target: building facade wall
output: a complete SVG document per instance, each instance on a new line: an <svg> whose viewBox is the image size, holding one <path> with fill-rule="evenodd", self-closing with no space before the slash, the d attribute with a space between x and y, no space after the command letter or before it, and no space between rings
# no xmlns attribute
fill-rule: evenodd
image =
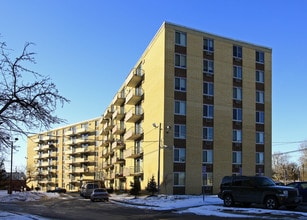
<svg viewBox="0 0 307 220"><path fill-rule="evenodd" d="M226 175L264 175L271 176L271 110L272 52L269 48L218 36L169 23L164 23L130 72L109 106L97 120L91 122L87 146L91 150L85 154L72 152L84 145L74 145L69 142L83 136L70 131L82 125L81 123L56 130L63 138L57 140L57 174L53 184L74 190L85 180L103 180L106 187L118 190L130 190L130 183L139 180L144 191L150 178L154 177L159 187L160 193L173 194L200 194L204 185L207 193L218 193L221 178ZM28 139L28 157L38 157L37 144L46 142L38 142ZM88 161L74 163L80 158ZM204 48L205 42L210 43L209 48ZM81 172L85 166L89 172ZM72 172L79 168L78 173Z"/></svg>

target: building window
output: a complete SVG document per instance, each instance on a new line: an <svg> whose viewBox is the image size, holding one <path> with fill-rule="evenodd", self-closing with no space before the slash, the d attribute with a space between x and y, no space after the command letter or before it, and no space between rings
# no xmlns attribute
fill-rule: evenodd
<svg viewBox="0 0 307 220"><path fill-rule="evenodd" d="M186 89L186 78L180 77L175 77L175 90L178 91L184 91L185 93Z"/></svg>
<svg viewBox="0 0 307 220"><path fill-rule="evenodd" d="M256 103L264 104L264 92L262 91L256 91Z"/></svg>
<svg viewBox="0 0 307 220"><path fill-rule="evenodd" d="M264 152L256 152L256 164L264 164Z"/></svg>
<svg viewBox="0 0 307 220"><path fill-rule="evenodd" d="M203 62L203 71L207 73L213 74L214 72L214 62L211 60L204 59Z"/></svg>
<svg viewBox="0 0 307 220"><path fill-rule="evenodd" d="M186 115L186 103L185 101L181 101L175 100L175 114L180 115Z"/></svg>
<svg viewBox="0 0 307 220"><path fill-rule="evenodd" d="M207 163L212 164L213 162L213 150L203 150L203 163Z"/></svg>
<svg viewBox="0 0 307 220"><path fill-rule="evenodd" d="M259 124L264 124L264 112L262 111L257 111L256 114L256 123Z"/></svg>
<svg viewBox="0 0 307 220"><path fill-rule="evenodd" d="M240 151L233 151L232 154L233 159L232 157L232 163L235 164L242 164L242 152Z"/></svg>
<svg viewBox="0 0 307 220"><path fill-rule="evenodd" d="M185 172L174 172L174 186L184 186L185 184Z"/></svg>
<svg viewBox="0 0 307 220"><path fill-rule="evenodd" d="M174 162L183 163L185 162L186 154L186 149L184 148L174 148Z"/></svg>
<svg viewBox="0 0 307 220"><path fill-rule="evenodd" d="M242 130L233 130L233 142L238 143L242 143Z"/></svg>
<svg viewBox="0 0 307 220"><path fill-rule="evenodd" d="M264 144L264 132L256 132L256 144Z"/></svg>
<svg viewBox="0 0 307 220"><path fill-rule="evenodd" d="M175 138L184 139L186 138L186 125L181 125L178 124L174 125L174 136Z"/></svg>
<svg viewBox="0 0 307 220"><path fill-rule="evenodd" d="M259 63L264 64L264 52L260 51L256 51L256 62Z"/></svg>
<svg viewBox="0 0 307 220"><path fill-rule="evenodd" d="M214 110L214 106L212 105L204 104L203 107L203 116L204 118L208 118L212 119L213 118Z"/></svg>
<svg viewBox="0 0 307 220"><path fill-rule="evenodd" d="M234 45L233 48L233 57L235 58L242 59L242 47L240 46Z"/></svg>
<svg viewBox="0 0 307 220"><path fill-rule="evenodd" d="M214 136L213 131L213 127L203 127L203 140L208 141L213 141L213 134Z"/></svg>
<svg viewBox="0 0 307 220"><path fill-rule="evenodd" d="M235 100L242 101L242 88L240 87L234 87L233 90L233 99Z"/></svg>
<svg viewBox="0 0 307 220"><path fill-rule="evenodd" d="M213 96L214 94L214 87L213 83L209 82L204 82L203 85L203 94L207 96Z"/></svg>
<svg viewBox="0 0 307 220"><path fill-rule="evenodd" d="M238 79L240 79L241 81L242 77L242 67L240 66L233 66L233 78Z"/></svg>
<svg viewBox="0 0 307 220"><path fill-rule="evenodd" d="M204 176L203 174L203 185L206 186L212 186L213 184L213 173L211 172L206 172Z"/></svg>
<svg viewBox="0 0 307 220"><path fill-rule="evenodd" d="M240 108L234 108L233 111L233 121L236 121L241 122L242 120L242 109Z"/></svg>
<svg viewBox="0 0 307 220"><path fill-rule="evenodd" d="M259 83L264 83L264 72L259 70L256 70L256 82Z"/></svg>
<svg viewBox="0 0 307 220"><path fill-rule="evenodd" d="M204 38L203 41L203 47L204 51L213 52L214 50L214 43L213 39L208 39Z"/></svg>
<svg viewBox="0 0 307 220"><path fill-rule="evenodd" d="M176 31L175 36L175 44L177 45L184 46L185 48L186 44L186 38L187 40L186 35L186 33L182 32Z"/></svg>
<svg viewBox="0 0 307 220"><path fill-rule="evenodd" d="M186 55L180 54L175 54L175 67L184 68L186 68Z"/></svg>

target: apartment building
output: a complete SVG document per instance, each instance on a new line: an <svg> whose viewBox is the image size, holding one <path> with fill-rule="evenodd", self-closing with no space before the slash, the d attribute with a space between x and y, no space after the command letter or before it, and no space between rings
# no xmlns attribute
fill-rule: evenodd
<svg viewBox="0 0 307 220"><path fill-rule="evenodd" d="M55 145L56 150L55 156L57 173L50 183L74 190L86 177L104 181L106 187L112 187L117 190L130 190L130 184L136 177L141 183L141 188L145 189L150 178L154 176L160 192L168 194L200 194L204 185L207 192L217 193L223 175L262 175L271 176L271 140L272 52L270 48L228 38L165 22L160 28L143 54L132 69L110 104L99 118L88 122L90 129L88 138L95 141L89 143L93 154L73 153L71 149L80 148L81 144L68 142L74 137L79 138L82 133L69 133L70 126L49 136L47 131L44 137L63 136ZM40 157L40 151L36 145L43 140L35 140L28 144L28 157ZM92 169L92 173L82 169L75 175L72 170L83 166ZM87 158L86 162L79 160L82 156ZM73 159L79 162L73 164ZM69 170L64 172L64 167Z"/></svg>

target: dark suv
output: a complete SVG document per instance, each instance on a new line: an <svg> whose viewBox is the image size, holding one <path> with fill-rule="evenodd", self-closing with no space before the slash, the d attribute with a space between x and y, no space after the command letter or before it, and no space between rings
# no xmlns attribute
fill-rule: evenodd
<svg viewBox="0 0 307 220"><path fill-rule="evenodd" d="M281 206L285 206L289 209L294 209L302 202L302 198L299 195L298 190L290 187L282 186L278 186L274 183L272 179L264 176L225 176L222 180L220 187L220 191L218 195L220 199L224 200L224 205L228 207L232 206L237 203L247 206L253 203L260 204L264 204L266 208L271 209L277 209Z"/></svg>

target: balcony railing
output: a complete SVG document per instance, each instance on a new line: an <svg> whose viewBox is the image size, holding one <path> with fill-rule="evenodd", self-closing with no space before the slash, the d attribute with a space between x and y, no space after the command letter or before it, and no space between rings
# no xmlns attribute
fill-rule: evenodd
<svg viewBox="0 0 307 220"><path fill-rule="evenodd" d="M126 114L125 118L125 122L132 122L134 123L142 119L143 117L143 109L140 107L132 107Z"/></svg>
<svg viewBox="0 0 307 220"><path fill-rule="evenodd" d="M127 95L126 100L126 104L131 105L135 105L141 101L143 97L143 92L142 88L133 88L135 89L131 89Z"/></svg>
<svg viewBox="0 0 307 220"><path fill-rule="evenodd" d="M135 87L140 84L141 81L143 80L144 72L142 69L138 68L134 69L133 69L128 76L126 80L126 86L131 87Z"/></svg>
<svg viewBox="0 0 307 220"><path fill-rule="evenodd" d="M123 105L125 101L125 95L124 90L122 91L118 93L117 93L112 102L114 105L119 106Z"/></svg>
<svg viewBox="0 0 307 220"><path fill-rule="evenodd" d="M124 139L127 140L135 140L139 139L143 137L143 129L140 127L132 127L127 131L126 132L124 136Z"/></svg>

